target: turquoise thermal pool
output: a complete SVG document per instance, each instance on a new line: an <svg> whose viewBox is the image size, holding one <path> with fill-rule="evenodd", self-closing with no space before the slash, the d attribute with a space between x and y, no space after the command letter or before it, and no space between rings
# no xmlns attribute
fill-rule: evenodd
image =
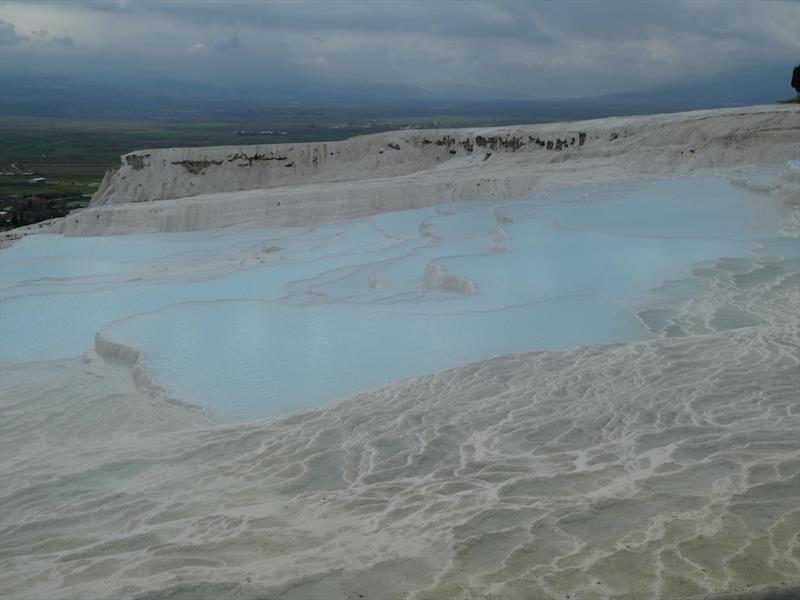
<svg viewBox="0 0 800 600"><path fill-rule="evenodd" d="M514 201L450 204L306 229L248 230L78 238L45 235L28 237L0 253L2 364L12 364L77 356L94 348L95 336L141 350L140 364L169 396L206 407L213 419L236 420L287 413L386 383L498 354L651 338L657 328L641 316L672 302L703 292L703 282L691 273L700 264L722 258L794 257L798 243L778 236L779 202L713 177L650 181L562 191Z"/></svg>

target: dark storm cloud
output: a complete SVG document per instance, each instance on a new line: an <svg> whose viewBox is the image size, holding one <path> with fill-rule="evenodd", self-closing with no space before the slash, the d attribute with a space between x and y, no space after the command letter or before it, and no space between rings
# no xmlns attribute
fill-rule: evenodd
<svg viewBox="0 0 800 600"><path fill-rule="evenodd" d="M0 19L0 46L12 46L24 42L27 38L24 36L20 36L16 31L15 25Z"/></svg>
<svg viewBox="0 0 800 600"><path fill-rule="evenodd" d="M538 29L532 13L524 4L440 0L436 2L392 1L371 2L357 1L273 1L269 2L235 1L222 2L211 0L198 2L144 2L128 4L127 10L153 14L169 15L199 25L214 24L236 26L247 25L264 29L296 32L338 30L373 32L429 32L433 35L477 36L482 37L500 36L538 38L546 37Z"/></svg>
<svg viewBox="0 0 800 600"><path fill-rule="evenodd" d="M9 2L2 4L4 43L13 49L3 54L3 67L104 72L125 72L127 76L154 74L228 83L248 83L254 71L264 80L283 83L344 79L408 84L435 90L493 95L557 96L598 94L705 75L747 64L800 61L800 4L796 1L735 1L674 0L670 2L573 0L568 2L410 1L363 2L359 1L192 1L178 2L121 0L96 2ZM62 46L74 40L71 51L81 61L52 53L59 39ZM40 41L32 32L46 29L50 36Z"/></svg>

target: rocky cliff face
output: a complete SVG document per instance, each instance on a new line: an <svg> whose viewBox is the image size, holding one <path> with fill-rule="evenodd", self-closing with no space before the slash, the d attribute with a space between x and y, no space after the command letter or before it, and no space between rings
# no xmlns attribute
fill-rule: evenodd
<svg viewBox="0 0 800 600"><path fill-rule="evenodd" d="M545 149L559 151L585 143L587 133L576 130L562 139L546 140L518 131L487 131L483 134L465 131L452 130L448 131L422 131L382 134L355 138L340 142L261 146L184 148L135 152L122 157L122 165L107 175L91 206L132 202L143 202L200 195L210 193L248 190L326 182L335 183L385 177L398 177L434 168L458 157L476 157L485 162L495 153L523 152Z"/></svg>

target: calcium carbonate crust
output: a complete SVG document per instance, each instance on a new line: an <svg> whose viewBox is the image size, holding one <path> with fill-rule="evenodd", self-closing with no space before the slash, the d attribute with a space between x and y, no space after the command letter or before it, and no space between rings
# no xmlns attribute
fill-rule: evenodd
<svg viewBox="0 0 800 600"><path fill-rule="evenodd" d="M386 386L290 416L232 425L212 425L202 412L169 400L139 364L139 351L97 336L96 351L80 358L4 367L0 385L0 540L0 596L22 600L95 598L148 600L405 598L414 599L673 599L756 600L794 598L800 591L800 402L797 396L800 361L800 274L795 260L722 259L701 269L708 282L706 295L641 317L657 334L677 336L653 341L501 356ZM356 214L409 207L406 202L441 203L443 190L453 190L451 199L470 199L472 192L519 195L523 189L754 163L779 165L796 158L798 114L795 108L756 108L464 132L452 145L481 138L532 136L536 147L473 148L435 143L444 132L404 132L351 140L354 167L323 183L309 166L310 184L284 176L253 175L259 191L220 190L207 197L156 199L136 187L181 194L211 173L232 149L140 152L106 182L93 207L50 226L72 235L241 225L244 214L265 225L282 223L275 209L293 205L291 219L334 217L339 204ZM790 224L798 222L792 162L784 182L766 191L783 198ZM429 284L459 289L467 285L432 269ZM181 163L159 184L160 159ZM369 173L369 160L378 161L374 179L345 180ZM377 159L358 145L398 157Z"/></svg>

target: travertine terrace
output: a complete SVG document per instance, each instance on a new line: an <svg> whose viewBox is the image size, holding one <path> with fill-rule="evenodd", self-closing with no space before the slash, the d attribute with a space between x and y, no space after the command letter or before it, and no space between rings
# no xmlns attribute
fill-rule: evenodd
<svg viewBox="0 0 800 600"><path fill-rule="evenodd" d="M497 128L441 130L410 130L358 137L339 142L281 145L144 150L125 155L119 168L108 173L89 208L36 230L48 230L69 235L93 235L196 230L236 226L302 225L433 205L449 201L514 198L559 187L648 176L666 176L752 164L779 164L797 158L797 140L800 135L800 113L795 106L760 106L744 108Z"/></svg>
<svg viewBox="0 0 800 600"><path fill-rule="evenodd" d="M758 107L477 130L402 131L325 144L150 150L125 155L119 168L109 173L89 208L50 223L6 235L5 243L39 231L84 236L201 230L279 225L306 225L454 201L513 198L558 188L631 179L711 174L752 190L753 203L774 202L782 230L763 240L760 255L718 258L694 265L691 294L680 288L669 305L639 312L654 335L642 341L500 355L358 393L303 412L231 424L212 423L198 407L171 401L140 363L140 352L97 332L95 346L79 356L4 365L0 382L0 597L17 599L252 600L370 599L787 600L800 594L800 378L800 256L792 254L800 227L800 112L796 106ZM35 259L12 264L21 281L1 287L4 303L44 306L56 328L110 289L105 308L130 300L132 287L219 282L233 272L279 264L281 248L254 229L256 240L230 254L165 252L173 259L164 270L137 256L105 274L99 255L120 239L65 240L54 237L23 240L0 257L40 241L44 249ZM59 260L46 241L93 243L81 258L101 268L70 263L55 278L30 266ZM468 296L478 289L434 266L419 272L424 285ZM500 215L485 230L485 243L511 246L512 217ZM136 253L147 253L165 236L141 236ZM248 336L270 336L269 326L245 320ZM22 348L32 330L26 316L18 339ZM45 327L35 353L55 339ZM61 313L66 294L75 302L72 313ZM220 343L201 326L206 344Z"/></svg>

